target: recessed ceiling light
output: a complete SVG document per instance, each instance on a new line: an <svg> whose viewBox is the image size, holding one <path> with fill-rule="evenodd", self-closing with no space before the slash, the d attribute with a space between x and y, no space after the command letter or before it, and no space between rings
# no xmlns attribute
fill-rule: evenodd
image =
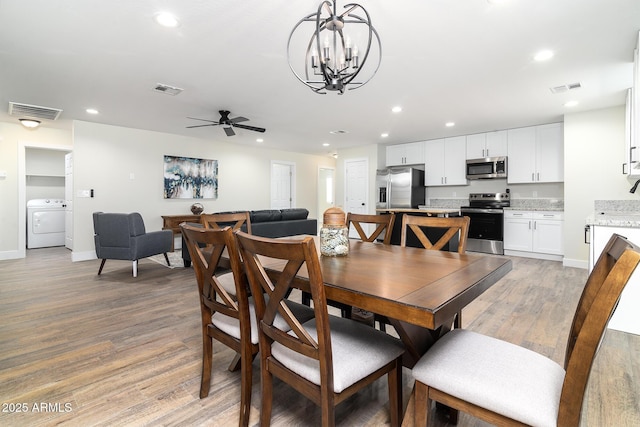
<svg viewBox="0 0 640 427"><path fill-rule="evenodd" d="M166 12L159 12L154 15L155 21L160 25L171 28L178 27L179 23L178 19L170 13Z"/></svg>
<svg viewBox="0 0 640 427"><path fill-rule="evenodd" d="M390 135L387 133L382 133L380 136L383 138L386 138Z"/></svg>
<svg viewBox="0 0 640 427"><path fill-rule="evenodd" d="M330 144L325 142L325 143L322 144L322 146L326 147L330 146Z"/></svg>
<svg viewBox="0 0 640 427"><path fill-rule="evenodd" d="M569 108L577 106L580 103L577 101L573 100L565 103L564 106Z"/></svg>
<svg viewBox="0 0 640 427"><path fill-rule="evenodd" d="M448 122L446 123L445 124L446 127L451 127L455 126L455 122Z"/></svg>
<svg viewBox="0 0 640 427"><path fill-rule="evenodd" d="M96 109L92 108L88 108L87 110L86 108L86 113L96 115L94 114L98 114L100 112Z"/></svg>
<svg viewBox="0 0 640 427"><path fill-rule="evenodd" d="M396 106L392 108L392 112L397 113L401 112L402 111L402 107L398 106Z"/></svg>
<svg viewBox="0 0 640 427"><path fill-rule="evenodd" d="M260 143L264 142L264 139L262 138L258 138L257 137L256 142Z"/></svg>
<svg viewBox="0 0 640 427"><path fill-rule="evenodd" d="M545 61L551 59L554 55L553 51L549 50L542 50L535 54L534 59L534 60L539 61Z"/></svg>

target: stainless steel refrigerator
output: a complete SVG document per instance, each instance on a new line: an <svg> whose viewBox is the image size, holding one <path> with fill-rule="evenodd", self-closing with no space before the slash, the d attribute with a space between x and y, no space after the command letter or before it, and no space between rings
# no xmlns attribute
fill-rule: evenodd
<svg viewBox="0 0 640 427"><path fill-rule="evenodd" d="M377 170L376 179L376 188L377 194L376 209L405 208L418 208L419 205L425 205L424 171L415 168L407 167L395 167L385 169Z"/></svg>

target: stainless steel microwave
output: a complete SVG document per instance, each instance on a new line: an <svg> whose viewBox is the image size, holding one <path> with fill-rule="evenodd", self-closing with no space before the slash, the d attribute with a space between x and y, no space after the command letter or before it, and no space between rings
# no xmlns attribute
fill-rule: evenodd
<svg viewBox="0 0 640 427"><path fill-rule="evenodd" d="M466 162L466 179L486 179L507 178L507 156L503 157L495 157L475 159L468 159Z"/></svg>

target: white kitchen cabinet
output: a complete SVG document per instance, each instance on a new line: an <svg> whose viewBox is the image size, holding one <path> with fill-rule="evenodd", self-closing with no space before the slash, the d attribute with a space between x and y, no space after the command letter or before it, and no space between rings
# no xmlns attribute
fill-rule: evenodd
<svg viewBox="0 0 640 427"><path fill-rule="evenodd" d="M562 123L549 124L508 130L508 183L529 183L562 182L564 170L563 133Z"/></svg>
<svg viewBox="0 0 640 427"><path fill-rule="evenodd" d="M640 335L640 311L637 307L640 300L640 269L636 269L622 293L617 307L609 322L608 327L614 329L638 335ZM589 273L593 269L593 265L600 255L614 232L615 233L625 237L632 242L636 244L640 244L640 228L600 226L592 226L590 228L590 243L589 266Z"/></svg>
<svg viewBox="0 0 640 427"><path fill-rule="evenodd" d="M425 141L425 186L442 186L465 185L469 184L466 178L466 136L447 138Z"/></svg>
<svg viewBox="0 0 640 427"><path fill-rule="evenodd" d="M507 133L506 129L501 131L497 131L471 135L467 135L466 144L466 159L472 159L494 157L507 156Z"/></svg>
<svg viewBox="0 0 640 427"><path fill-rule="evenodd" d="M546 211L527 211L505 210L504 215L504 247L506 255L520 255L548 259L560 259L563 254L563 213Z"/></svg>
<svg viewBox="0 0 640 427"><path fill-rule="evenodd" d="M386 166L417 165L424 163L424 142L418 142L394 145L386 147Z"/></svg>

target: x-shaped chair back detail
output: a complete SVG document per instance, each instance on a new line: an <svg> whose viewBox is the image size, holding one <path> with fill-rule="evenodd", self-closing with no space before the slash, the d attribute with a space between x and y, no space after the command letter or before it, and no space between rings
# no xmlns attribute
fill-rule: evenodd
<svg viewBox="0 0 640 427"><path fill-rule="evenodd" d="M432 217L409 215L404 215L402 221L401 242L401 246L406 246L407 234L409 228L416 236L424 247L431 250L441 250L454 236L459 235L459 241L457 251L459 253L464 253L466 249L470 219L469 217ZM427 237L422 227L447 229L447 231L434 243Z"/></svg>
<svg viewBox="0 0 640 427"><path fill-rule="evenodd" d="M384 244L390 244L393 227L395 219L395 214L386 214L374 215L351 213L350 211L347 215L346 226L349 229L351 224L357 232L362 241L373 242L380 236L383 231L386 231L383 241ZM368 237L362 226L364 224L375 224L378 226Z"/></svg>
<svg viewBox="0 0 640 427"><path fill-rule="evenodd" d="M251 224L249 212L240 212L236 213L201 214L201 222L205 228L219 229L227 226L231 226L233 231L240 229L245 223L247 233L251 234Z"/></svg>

